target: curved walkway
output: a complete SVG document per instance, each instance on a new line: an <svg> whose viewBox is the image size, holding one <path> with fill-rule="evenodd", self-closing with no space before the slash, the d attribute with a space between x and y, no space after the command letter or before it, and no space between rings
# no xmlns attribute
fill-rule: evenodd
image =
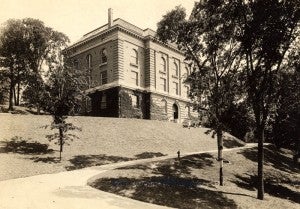
<svg viewBox="0 0 300 209"><path fill-rule="evenodd" d="M111 169L125 166L145 163L163 160L173 158L178 156L164 156L162 157L130 161L86 168L81 170L69 171L53 174L46 174L24 178L14 179L3 181L0 182L0 208L3 209L81 209L97 209L101 208L106 209L135 209L139 208L148 209L156 208L159 209L168 208L123 197L95 189L87 185L87 182L98 177L96 176ZM227 149L223 149L226 151L250 148L256 146L256 144L247 144L246 146L237 148ZM208 151L193 153L185 153L180 156L184 156L196 154L217 152L217 150Z"/></svg>

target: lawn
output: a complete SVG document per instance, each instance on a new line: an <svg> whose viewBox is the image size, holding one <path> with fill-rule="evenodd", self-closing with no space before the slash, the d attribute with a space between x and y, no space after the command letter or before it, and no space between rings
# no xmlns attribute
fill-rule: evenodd
<svg viewBox="0 0 300 209"><path fill-rule="evenodd" d="M82 132L76 131L75 134L80 138L71 142L69 146L65 146L62 154L63 158L61 162L58 161L58 145L48 141L45 136L52 131L41 127L51 123L51 117L46 115L37 115L29 114L25 115L5 113L0 113L0 180L22 177L47 173L53 173L68 170L79 169L85 167L129 160L136 159L167 155L175 155L179 149L183 153L193 152L217 149L216 143L216 139L212 138L212 134L207 128L183 128L181 125L169 122L132 119L107 118L91 117L71 117L67 120L82 128ZM226 134L225 143L225 147L243 146L241 142Z"/></svg>
<svg viewBox="0 0 300 209"><path fill-rule="evenodd" d="M112 170L98 176L96 180L92 180L89 185L95 188L112 193L142 201L171 207L191 209L194 208L239 208L290 208L299 208L300 200L300 185L299 170L293 165L291 153L287 150L278 151L272 146L265 147L265 200L263 201L256 199L256 190L255 186L256 178L256 148L245 149L237 151L225 152L223 157L230 162L224 166L225 186L219 186L218 181L218 163L215 159L216 155L207 153L184 157L179 161L175 159L156 162L141 165L129 166Z"/></svg>

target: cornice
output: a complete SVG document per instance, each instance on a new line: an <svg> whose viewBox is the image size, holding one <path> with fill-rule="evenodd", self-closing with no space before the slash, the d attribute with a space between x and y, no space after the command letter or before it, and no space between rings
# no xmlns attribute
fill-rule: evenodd
<svg viewBox="0 0 300 209"><path fill-rule="evenodd" d="M182 55L184 55L182 51L179 50L173 46L170 45L157 40L157 38L151 35L148 35L144 36L132 30L126 28L120 25L115 25L110 28L106 30L87 38L72 45L66 48L65 51L67 52L89 43L94 40L98 38L103 38L109 34L115 31L120 31L132 36L136 38L145 41L143 42L151 41L162 46L163 47L165 47L173 51Z"/></svg>

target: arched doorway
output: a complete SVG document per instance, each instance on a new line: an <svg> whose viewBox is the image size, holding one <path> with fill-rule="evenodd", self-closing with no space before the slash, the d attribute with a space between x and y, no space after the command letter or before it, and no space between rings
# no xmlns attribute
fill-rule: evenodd
<svg viewBox="0 0 300 209"><path fill-rule="evenodd" d="M177 104L173 104L173 116L174 122L177 122L179 118L179 109Z"/></svg>

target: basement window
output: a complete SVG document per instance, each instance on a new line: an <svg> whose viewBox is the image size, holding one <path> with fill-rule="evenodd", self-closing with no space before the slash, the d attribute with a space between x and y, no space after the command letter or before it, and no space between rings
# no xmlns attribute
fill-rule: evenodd
<svg viewBox="0 0 300 209"><path fill-rule="evenodd" d="M106 94L103 94L101 98L101 103L100 108L102 109L106 109L107 107L107 99Z"/></svg>
<svg viewBox="0 0 300 209"><path fill-rule="evenodd" d="M135 95L131 95L132 105L133 107L138 108L139 108L139 96Z"/></svg>

